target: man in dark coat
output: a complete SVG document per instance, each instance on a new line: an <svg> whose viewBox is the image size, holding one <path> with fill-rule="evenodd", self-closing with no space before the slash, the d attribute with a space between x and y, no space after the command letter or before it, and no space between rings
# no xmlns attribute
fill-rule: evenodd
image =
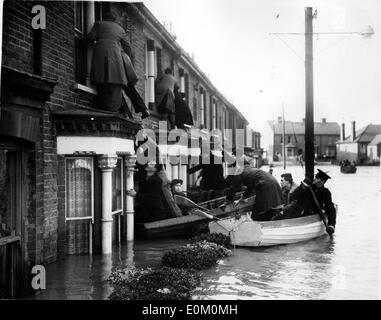
<svg viewBox="0 0 381 320"><path fill-rule="evenodd" d="M182 129L186 129L185 128L184 124L189 125L193 125L193 119L192 114L189 108L189 107L184 99L185 95L185 93L180 92L177 90L175 90L175 124L178 128Z"/></svg>
<svg viewBox="0 0 381 320"><path fill-rule="evenodd" d="M224 188L224 172L222 163L215 163L214 159L214 155L210 152L210 159L209 164L203 163L199 164L188 169L188 174L192 174L200 170L201 170L200 175L201 179L200 184L200 188L203 190L220 190Z"/></svg>
<svg viewBox="0 0 381 320"><path fill-rule="evenodd" d="M168 120L168 125L169 129L173 129L175 126L175 95L174 97L175 88L179 87L176 79L173 75L171 68L166 68L163 75L158 77L155 82L155 100L158 112L164 117L164 119Z"/></svg>
<svg viewBox="0 0 381 320"><path fill-rule="evenodd" d="M336 220L336 209L332 200L331 192L327 189L324 185L330 177L324 172L317 168L318 171L313 182L313 190L317 199L321 209L327 214L328 222L327 232L331 235L335 232Z"/></svg>
<svg viewBox="0 0 381 320"><path fill-rule="evenodd" d="M243 172L236 176L236 182L227 192L226 198L228 201L232 201L236 192L240 189L242 184L248 188L245 190L243 197L246 198L252 195L256 195L255 203L252 209L252 218L255 220L270 220L274 213L274 209L282 205L282 192L278 181L269 173L262 170L251 167L249 163L245 162Z"/></svg>
<svg viewBox="0 0 381 320"><path fill-rule="evenodd" d="M125 69L125 64L122 55L122 49L128 54L132 52L129 44L127 35L124 30L117 22L116 16L111 13L106 13L104 21L99 21L95 23L91 31L87 36L88 41L96 42L94 49L92 61L91 76L91 82L97 86L99 103L101 107L109 111L117 112L121 104L122 94L122 87L128 85L127 73Z"/></svg>
<svg viewBox="0 0 381 320"><path fill-rule="evenodd" d="M96 42L92 58L91 81L97 88L98 94L98 103L100 107L108 111L125 113L120 109L122 104L122 90L123 88L134 106L136 112L142 112L143 119L149 115L148 110L134 86L138 80L130 59L131 54L131 50L127 35L120 24L118 19L113 13L109 12L104 15L104 21L97 21L90 32L86 37L86 41Z"/></svg>
<svg viewBox="0 0 381 320"><path fill-rule="evenodd" d="M136 217L138 222L150 222L160 220L167 218L166 213L165 207L163 202L162 185L162 181L157 172L158 170L158 165L153 161L147 163L146 168L145 166L146 177L140 181L139 185L139 189L137 193L129 191L126 193L131 196L136 196L137 208L137 215Z"/></svg>

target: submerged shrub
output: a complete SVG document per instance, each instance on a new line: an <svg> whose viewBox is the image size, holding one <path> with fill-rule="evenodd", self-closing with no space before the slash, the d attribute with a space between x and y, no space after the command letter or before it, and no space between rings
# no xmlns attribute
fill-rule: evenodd
<svg viewBox="0 0 381 320"><path fill-rule="evenodd" d="M109 280L114 286L114 290L108 298L111 300L185 300L190 299L191 293L201 282L202 278L201 274L192 270L175 269L164 267L153 269L148 268L144 269L139 269L133 267L123 270L120 269L115 271L110 275Z"/></svg>
<svg viewBox="0 0 381 320"><path fill-rule="evenodd" d="M196 236L195 236L190 239L191 242L197 242L204 241L215 243L229 249L232 248L232 245L230 237L221 233L202 233Z"/></svg>
<svg viewBox="0 0 381 320"><path fill-rule="evenodd" d="M162 265L173 268L194 269L199 270L208 268L212 266L220 259L231 255L231 251L224 247L215 243L204 241L200 241L189 244L181 248L173 249L165 253L162 259Z"/></svg>
<svg viewBox="0 0 381 320"><path fill-rule="evenodd" d="M202 223L194 226L191 231L191 237L194 237L200 235L200 234L209 233L209 223Z"/></svg>

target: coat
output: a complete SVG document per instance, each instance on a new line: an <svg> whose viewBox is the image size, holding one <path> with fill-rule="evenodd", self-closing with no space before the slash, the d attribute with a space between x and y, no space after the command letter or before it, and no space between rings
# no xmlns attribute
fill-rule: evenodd
<svg viewBox="0 0 381 320"><path fill-rule="evenodd" d="M157 174L156 174L146 179L142 180L139 185L139 190L136 197L138 215L137 216L137 220L143 222L148 222L160 220L166 218L165 208L163 203L162 186L162 181Z"/></svg>
<svg viewBox="0 0 381 320"><path fill-rule="evenodd" d="M175 113L175 99L174 92L176 87L178 88L177 80L173 75L169 74L163 74L156 79L155 84L155 102L159 113L162 114Z"/></svg>
<svg viewBox="0 0 381 320"><path fill-rule="evenodd" d="M241 174L236 176L236 183L228 190L226 199L230 200L233 199L236 192L240 189L242 184L247 187L243 197L248 197L255 193L256 197L252 211L254 215L263 214L273 208L280 206L282 203L282 193L281 188L277 180L270 174L262 170L246 166Z"/></svg>
<svg viewBox="0 0 381 320"><path fill-rule="evenodd" d="M191 111L190 111L189 107L182 97L181 94L175 94L175 123L178 128L184 128L184 124L189 125L193 125L193 119Z"/></svg>
<svg viewBox="0 0 381 320"><path fill-rule="evenodd" d="M94 84L113 84L127 86L128 82L128 77L132 77L135 73L132 66L131 62L128 57L122 55L123 50L126 55L131 55L131 50L127 35L122 27L117 23L110 21L102 21L95 23L91 31L87 36L88 41L96 41L93 53L91 73L91 82Z"/></svg>

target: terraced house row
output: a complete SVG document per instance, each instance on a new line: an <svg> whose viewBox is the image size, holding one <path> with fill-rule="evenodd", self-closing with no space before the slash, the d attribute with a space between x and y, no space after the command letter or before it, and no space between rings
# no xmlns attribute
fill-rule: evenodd
<svg viewBox="0 0 381 320"><path fill-rule="evenodd" d="M158 133L159 114L156 109L154 97L154 80L166 67L171 67L193 115L194 127L207 130L216 129L243 129L245 133L245 150L260 164L260 134L248 128L248 122L238 109L223 96L192 59L142 3L79 1L15 1L5 0L3 7L2 66L1 73L0 164L0 287L1 295L14 296L30 289L31 270L34 265L48 264L67 254L111 254L113 244L133 239L134 199L125 195L125 191L134 188L136 134L142 128L149 128ZM90 84L92 48L82 40L97 21L102 20L102 16L109 11L124 19L123 27L128 34L133 56L132 62L139 79L136 87L152 114L143 120L132 109L130 118L95 108L97 92ZM169 179L182 178L188 187L194 186L196 177L187 175L188 163L165 166ZM32 28L33 8L37 5L42 6L46 17L46 28ZM190 150L185 146L172 151Z"/></svg>

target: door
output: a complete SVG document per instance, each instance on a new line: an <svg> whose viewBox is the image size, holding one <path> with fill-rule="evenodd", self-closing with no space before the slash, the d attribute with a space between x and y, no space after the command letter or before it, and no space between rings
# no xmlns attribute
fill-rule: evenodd
<svg viewBox="0 0 381 320"><path fill-rule="evenodd" d="M20 179L21 175L20 150L10 147L4 145L0 145L0 297L13 297L18 294L22 275L21 266L21 199L22 196Z"/></svg>

